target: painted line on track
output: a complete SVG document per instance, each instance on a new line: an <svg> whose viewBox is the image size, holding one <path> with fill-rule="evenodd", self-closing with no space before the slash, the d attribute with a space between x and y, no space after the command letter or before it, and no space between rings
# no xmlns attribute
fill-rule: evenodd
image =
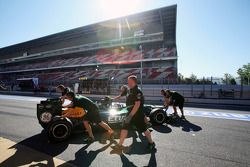
<svg viewBox="0 0 250 167"><path fill-rule="evenodd" d="M13 95L15 96L11 95L0 95L0 100L16 100L25 101L29 101L33 102L32 101L36 102L40 102L42 100L48 99L43 97L38 97L24 96L17 96Z"/></svg>
<svg viewBox="0 0 250 167"><path fill-rule="evenodd" d="M185 107L184 109L184 114L190 116L199 117L216 118L224 119L237 120L246 121L250 121L250 114L242 114L236 113L220 112L206 111L202 111L202 109L199 111L197 111L185 110ZM170 106L170 108L167 111L168 115L169 114L173 113L173 111ZM163 107L161 106L155 106L158 107Z"/></svg>

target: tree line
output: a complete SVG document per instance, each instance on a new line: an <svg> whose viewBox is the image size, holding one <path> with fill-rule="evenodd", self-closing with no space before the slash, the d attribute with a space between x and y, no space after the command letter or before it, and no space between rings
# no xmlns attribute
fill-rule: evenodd
<svg viewBox="0 0 250 167"><path fill-rule="evenodd" d="M198 79L196 75L192 74L188 77L184 77L181 73L179 73L177 79L179 84L219 84L234 85L239 84L246 85L250 85L250 63L243 65L242 67L237 70L237 72L238 76L236 77L228 73L225 73L222 78L212 78L214 77ZM239 80L238 84L237 81L237 80Z"/></svg>

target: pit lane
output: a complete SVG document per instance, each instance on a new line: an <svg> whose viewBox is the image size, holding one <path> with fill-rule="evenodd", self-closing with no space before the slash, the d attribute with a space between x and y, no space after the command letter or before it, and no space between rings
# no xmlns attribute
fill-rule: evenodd
<svg viewBox="0 0 250 167"><path fill-rule="evenodd" d="M96 133L97 141L90 145L83 144L84 134L76 134L72 136L68 142L54 144L48 142L44 134L41 133L42 129L38 123L36 116L36 103L40 101L40 98L26 97L20 97L0 95L0 136L11 140L34 149L40 152L56 157L65 161L78 166L205 166L250 166L250 132L249 112L233 110L206 109L200 108L185 108L187 115L187 121L181 121L173 125L157 126L152 128L152 134L157 146L157 151L149 153L144 149L146 144L145 137L136 133L131 132L125 143L127 147L124 154L119 154L110 147L111 143L109 141L103 142L103 133L99 132ZM15 160L21 154L14 154L11 159L6 159L6 161ZM213 118L208 113L217 113ZM198 114L206 112L206 117ZM246 118L246 120L236 119L239 118ZM188 114L189 113L196 113L196 115ZM231 118L232 114L237 117ZM65 164L60 166L67 166Z"/></svg>

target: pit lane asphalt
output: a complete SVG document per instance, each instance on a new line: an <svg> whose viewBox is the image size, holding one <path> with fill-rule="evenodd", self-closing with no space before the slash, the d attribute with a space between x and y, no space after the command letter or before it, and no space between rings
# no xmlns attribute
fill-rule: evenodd
<svg viewBox="0 0 250 167"><path fill-rule="evenodd" d="M48 143L46 136L41 133L42 129L38 123L36 116L36 101L8 99L8 101L0 100L0 136L11 140L39 151L56 157L79 166L169 166L193 166L250 166L250 121L244 121L196 117L187 116L187 121L181 121L173 125L153 127L152 135L156 143L157 150L149 154L145 149L146 142L144 136L134 133L130 133L130 137L126 140L125 145L130 146L125 149L125 153L121 155L110 147L111 144L107 139L106 144L102 142L103 136L100 131L95 134L98 140L90 145L83 144L84 134L74 134L69 141L61 143ZM245 113L241 111L206 109L206 111L216 112ZM18 151L12 156L17 156ZM186 110L192 110L192 108L186 108ZM199 111L199 108L194 109Z"/></svg>

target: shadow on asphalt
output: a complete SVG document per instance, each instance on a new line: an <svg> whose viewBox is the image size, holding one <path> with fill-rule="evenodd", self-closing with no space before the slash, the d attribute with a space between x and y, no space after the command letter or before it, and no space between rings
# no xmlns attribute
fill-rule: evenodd
<svg viewBox="0 0 250 167"><path fill-rule="evenodd" d="M20 166L32 163L33 161L38 163L33 166L45 166L45 165L39 162L43 161L47 161L46 166L56 166L54 164L53 157L56 157L67 149L69 144L85 144L82 148L75 153L75 159L67 162L61 165L61 167L67 166L69 162L70 163L79 166L90 166L100 152L103 152L113 144L117 144L115 140L108 140L108 135L102 131L98 131L95 135L96 137L96 141L104 145L104 146L94 151L85 151L90 145L83 142L83 138L86 137L86 133L73 134L70 139L64 142L56 143L52 143L48 142L48 139L44 132L33 136L24 140L8 149L17 149L14 155L4 161L0 166ZM124 167L129 166L135 166L133 162L129 161L126 155L131 155L135 154L140 155L147 154L151 154L149 161L147 166L157 166L155 155L157 151L156 149L152 151L146 150L147 140L141 133L137 133L134 131L130 131L128 137L132 137L133 141L130 146L126 147L120 152L117 150L112 150L109 154L118 154L120 157ZM203 130L201 127L190 122L187 120L177 119L169 124L174 127L182 127L182 130L186 132L197 131ZM34 159L31 160L28 156L23 154L20 147L23 145L33 149L51 156L46 156L44 157L38 156ZM173 130L165 124L160 126L153 126L152 129L158 132L163 133L169 133ZM119 131L121 130L116 130L115 139L119 139Z"/></svg>
<svg viewBox="0 0 250 167"><path fill-rule="evenodd" d="M202 126L201 128L200 126L193 123L192 123L186 119L182 119L178 118L168 124L172 125L170 126L177 127L181 127L183 131L187 132L191 132L195 131L194 132L200 131L202 130Z"/></svg>
<svg viewBox="0 0 250 167"><path fill-rule="evenodd" d="M107 144L104 146L94 151L90 150L92 151L87 151L86 149L88 148L90 144L88 144L83 147L75 153L75 159L67 162L59 166L60 167L67 167L69 163L72 164L73 164L77 166L86 167L91 165L91 164L99 153L105 151L110 145L111 147L112 142L108 143L110 144Z"/></svg>
<svg viewBox="0 0 250 167"><path fill-rule="evenodd" d="M153 167L157 166L155 155L155 154L157 151L157 149L149 150L146 149L147 143L148 143L146 137L141 134L142 133L137 133L134 131L130 131L129 134L130 137L132 137L133 141L131 145L123 148L123 150L118 150L114 149L109 153L112 154L116 154L120 156L123 166L124 167L135 167L136 165L127 158L126 155L131 155L135 154L140 155L147 154L151 154L149 161L147 166Z"/></svg>
<svg viewBox="0 0 250 167"><path fill-rule="evenodd" d="M152 126L152 129L160 133L168 133L172 132L172 129L166 124L162 125L158 125Z"/></svg>
<svg viewBox="0 0 250 167"><path fill-rule="evenodd" d="M33 136L22 141L9 148L10 149L14 149L16 150L15 154L10 157L0 164L0 166L6 167L27 165L28 164L32 163L35 165L29 165L32 166L51 166L51 167L55 166L53 158L61 153L68 147L68 143L66 142L54 144L48 142L47 137L43 134L42 133ZM32 158L30 158L30 156L27 152L26 155L23 151L23 146L26 146L33 149L46 154L51 155L49 156L32 156ZM41 162L42 161L47 161L46 165L39 162Z"/></svg>

